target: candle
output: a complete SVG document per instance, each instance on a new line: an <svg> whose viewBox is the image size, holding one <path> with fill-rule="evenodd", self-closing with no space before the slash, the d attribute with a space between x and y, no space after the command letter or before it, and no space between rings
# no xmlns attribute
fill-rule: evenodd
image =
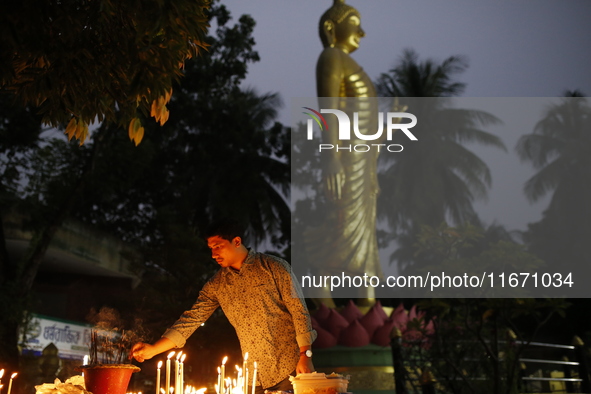
<svg viewBox="0 0 591 394"><path fill-rule="evenodd" d="M155 390L155 394L160 394L160 385L161 373L161 369L163 362L161 361L159 361L157 367L156 383Z"/></svg>
<svg viewBox="0 0 591 394"><path fill-rule="evenodd" d="M12 386L13 380L17 375L16 371L15 373L12 374L10 379L8 389L7 394L10 394Z"/></svg>
<svg viewBox="0 0 591 394"><path fill-rule="evenodd" d="M241 382L242 376L242 372L241 368L237 365L235 365L235 366L237 373L237 377L235 380L234 378L233 391L237 393L239 389L242 389L242 380Z"/></svg>
<svg viewBox="0 0 591 394"><path fill-rule="evenodd" d="M174 393L177 394L183 394L179 391L181 390L180 386L179 375L180 370L179 369L179 360L183 352L179 352L175 360L175 383L174 387L175 387Z"/></svg>
<svg viewBox="0 0 591 394"><path fill-rule="evenodd" d="M225 394L224 385L225 387L225 380L224 382L225 376L225 364L228 358L226 355L222 361L221 370L221 380L220 393Z"/></svg>
<svg viewBox="0 0 591 394"><path fill-rule="evenodd" d="M1 369L0 372L0 394L1 394L3 386L1 383L1 380L4 374L4 369Z"/></svg>
<svg viewBox="0 0 591 394"><path fill-rule="evenodd" d="M166 376L165 389L165 393L168 394L170 393L170 369L171 365L170 363L170 359L174 356L175 352L174 351L170 353L169 353L167 357L166 364Z"/></svg>
<svg viewBox="0 0 591 394"><path fill-rule="evenodd" d="M247 394L248 392L249 374L249 370L250 369L246 368L244 376L245 384L244 388L245 386L244 394Z"/></svg>
<svg viewBox="0 0 591 394"><path fill-rule="evenodd" d="M255 394L256 379L257 371L257 363L255 360L254 365L253 376L252 393L253 394Z"/></svg>
<svg viewBox="0 0 591 394"><path fill-rule="evenodd" d="M184 361L186 357L186 354L183 354L180 361L180 385L181 391L183 394L185 390L184 385Z"/></svg>
<svg viewBox="0 0 591 394"><path fill-rule="evenodd" d="M243 359L243 370L242 368L243 376L243 388L242 393L246 394L247 393L248 385L246 372L247 370L247 366L248 352L246 352Z"/></svg>
<svg viewBox="0 0 591 394"><path fill-rule="evenodd" d="M218 374L218 382L216 386L216 390L217 394L220 394L221 382L221 371L220 367L217 368Z"/></svg>

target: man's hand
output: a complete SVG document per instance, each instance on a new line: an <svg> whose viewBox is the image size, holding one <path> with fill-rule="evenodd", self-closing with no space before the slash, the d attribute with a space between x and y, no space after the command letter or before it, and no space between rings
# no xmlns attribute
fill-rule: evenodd
<svg viewBox="0 0 591 394"><path fill-rule="evenodd" d="M150 359L156 354L153 349L153 346L146 343L141 342L134 344L131 350L130 354L130 358L135 358L138 362L142 362L146 360Z"/></svg>
<svg viewBox="0 0 591 394"><path fill-rule="evenodd" d="M312 359L304 355L301 355L296 367L296 374L305 373L310 373L315 371L312 361Z"/></svg>
<svg viewBox="0 0 591 394"><path fill-rule="evenodd" d="M147 343L140 342L133 345L130 354L130 359L135 358L138 362L142 362L146 360L150 359L156 355L164 352L171 349L175 348L175 344L168 338L162 337L152 345Z"/></svg>

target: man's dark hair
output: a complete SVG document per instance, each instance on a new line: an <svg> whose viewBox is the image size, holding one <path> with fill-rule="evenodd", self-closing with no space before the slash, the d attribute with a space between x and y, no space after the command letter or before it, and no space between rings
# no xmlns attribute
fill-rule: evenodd
<svg viewBox="0 0 591 394"><path fill-rule="evenodd" d="M230 241L236 237L244 238L244 231L243 226L233 219L229 219L225 218L211 223L208 227L205 232L205 238L207 239L215 236L219 236L223 239Z"/></svg>

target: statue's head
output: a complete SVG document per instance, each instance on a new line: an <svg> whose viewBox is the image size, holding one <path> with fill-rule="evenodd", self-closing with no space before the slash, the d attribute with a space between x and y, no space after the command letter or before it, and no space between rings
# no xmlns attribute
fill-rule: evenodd
<svg viewBox="0 0 591 394"><path fill-rule="evenodd" d="M365 35L360 26L360 13L353 7L345 4L344 0L334 0L333 5L324 13L320 19L319 28L319 32L322 43L324 47L332 47L338 44L345 46L347 51L351 52L359 46L359 38Z"/></svg>

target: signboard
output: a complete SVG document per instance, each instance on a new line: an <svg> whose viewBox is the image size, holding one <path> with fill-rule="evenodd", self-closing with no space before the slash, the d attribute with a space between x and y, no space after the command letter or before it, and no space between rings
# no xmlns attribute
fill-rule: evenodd
<svg viewBox="0 0 591 394"><path fill-rule="evenodd" d="M29 354L40 355L45 347L52 343L58 348L58 355L62 358L82 360L84 356L89 354L89 345L92 326L87 324L53 318L36 314L32 314L32 319L26 334L21 333L21 339L24 343L22 354Z"/></svg>

